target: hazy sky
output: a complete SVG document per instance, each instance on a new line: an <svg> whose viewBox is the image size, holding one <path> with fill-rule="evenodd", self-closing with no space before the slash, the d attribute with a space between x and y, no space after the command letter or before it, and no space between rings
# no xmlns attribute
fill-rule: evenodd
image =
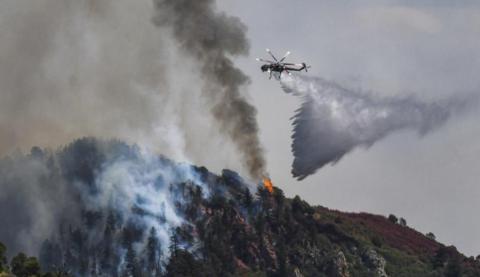
<svg viewBox="0 0 480 277"><path fill-rule="evenodd" d="M292 160L290 149L292 127L289 121L300 101L292 96L283 94L276 81L272 81L262 74L254 60L254 56L267 57L264 48L269 47L279 55L290 49L293 53L288 61L299 62L304 61L312 65L309 75L324 77L351 87L386 95L413 95L424 100L439 99L456 94L475 93L480 94L480 3L472 1L352 1L225 0L219 4L230 13L238 16L247 24L252 45L250 59L240 60L242 67L253 79L250 91L258 109L262 140L265 146L273 180L290 196L297 194L312 203L347 211L364 211L388 215L390 213L406 218L409 225L422 232L432 231L441 242L455 245L468 256L480 254L480 222L477 217L480 206L480 128L478 122L480 108L453 118L444 126L422 138L411 132L406 131L391 135L368 150L358 149L346 156L333 167L327 166L312 176L298 183L289 174Z"/></svg>
<svg viewBox="0 0 480 277"><path fill-rule="evenodd" d="M260 137L266 151L269 171L274 182L290 196L299 195L311 203L346 211L363 211L404 217L409 225L424 233L432 231L441 242L455 245L467 255L480 255L480 223L476 212L480 210L480 129L478 122L480 108L452 118L444 126L420 139L414 132L400 132L390 136L368 149L358 149L347 155L335 167L328 166L301 182L291 179L291 118L300 103L299 99L283 93L277 81L269 80L260 70L255 57L266 57L266 46L281 56L287 49L293 52L288 61L304 61L312 65L309 75L333 80L347 87L369 91L383 95L413 95L425 102L458 94L480 93L480 4L476 1L422 1L418 1L218 0L221 9L240 18L248 27L247 35L251 43L250 56L235 60L251 79L247 96L258 110ZM166 33L152 24L153 10L151 0L132 1L128 0L103 1L87 0L72 2L61 0L5 0L0 3L0 155L18 148L27 149L33 145L56 147L84 135L115 137L153 147L178 160L187 160L217 170L226 167L245 172L231 143L220 135L201 94L200 80L194 62L180 55Z"/></svg>

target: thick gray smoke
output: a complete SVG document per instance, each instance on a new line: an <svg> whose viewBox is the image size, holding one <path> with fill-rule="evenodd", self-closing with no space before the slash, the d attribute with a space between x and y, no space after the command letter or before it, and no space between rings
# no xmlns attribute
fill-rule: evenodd
<svg viewBox="0 0 480 277"><path fill-rule="evenodd" d="M452 113L463 109L467 102L459 99L454 99L432 103L425 103L412 98L391 97L387 98L372 94L347 89L334 82L318 78L296 76L283 78L282 86L285 92L293 93L303 98L303 104L292 119L294 127L292 149L294 157L292 168L292 175L301 180L312 174L327 164L333 164L339 161L343 156L357 147L369 147L379 140L396 131L404 129L416 130L420 136L438 127L448 119Z"/></svg>
<svg viewBox="0 0 480 277"><path fill-rule="evenodd" d="M232 18L210 12L214 3L203 1L192 1L183 7L196 11L183 11L195 20L192 14L201 13L209 15L205 22L195 22L178 17L178 21L186 20L184 27L191 27L189 34L202 33L208 37L207 31L213 31L210 35L219 34L215 39L202 39L196 55L185 55L166 28L159 28L152 23L152 17L156 14L157 21L161 20L159 3L149 0L132 1L128 0L82 0L74 1L52 0L0 0L0 102L0 155L9 154L17 148L27 151L33 145L55 148L79 137L88 136L119 139L149 147L175 159L206 165L217 170L227 167L239 169L246 164L254 175L263 170L264 164L256 133L255 110L240 95L239 87L247 83L249 79L234 67L226 55L246 53L248 46L242 25ZM204 90L208 100L202 95L201 78L205 79ZM201 33L197 23L204 23L206 31ZM221 146L223 151L211 156L212 151ZM195 37L185 43L194 44L199 38ZM215 122L214 115L221 123L221 130ZM212 47L208 52L203 49L211 43ZM166 6L161 11L172 12ZM238 155L237 147L245 156ZM215 105L213 117L210 111Z"/></svg>
<svg viewBox="0 0 480 277"><path fill-rule="evenodd" d="M255 108L248 102L242 94L242 89L249 81L248 77L234 65L228 55L243 55L248 53L249 44L245 34L246 28L237 17L230 17L222 13L215 11L215 0L154 0L157 13L153 21L159 26L170 28L180 47L189 55L195 58L198 62L198 69L205 81L203 91L209 102L213 103L212 112L220 127L234 142L243 155L247 167L251 176L255 178L259 178L266 173L262 147L259 142Z"/></svg>

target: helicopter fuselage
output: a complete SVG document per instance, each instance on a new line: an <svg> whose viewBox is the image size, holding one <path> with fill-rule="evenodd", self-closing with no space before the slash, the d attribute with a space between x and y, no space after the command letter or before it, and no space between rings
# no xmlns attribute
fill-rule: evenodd
<svg viewBox="0 0 480 277"><path fill-rule="evenodd" d="M270 64L265 64L261 66L261 70L264 72L269 71L282 73L284 71L299 71L306 70L306 66L307 67L305 63L299 64L291 64L277 63L274 63Z"/></svg>
<svg viewBox="0 0 480 277"><path fill-rule="evenodd" d="M278 64L265 64L261 66L261 70L264 72L269 71L276 72L280 72L280 73L285 70L285 66Z"/></svg>

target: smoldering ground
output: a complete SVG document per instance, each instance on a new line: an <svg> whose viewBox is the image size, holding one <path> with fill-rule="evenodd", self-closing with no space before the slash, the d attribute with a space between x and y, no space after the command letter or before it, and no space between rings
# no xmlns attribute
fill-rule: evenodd
<svg viewBox="0 0 480 277"><path fill-rule="evenodd" d="M460 95L447 99L430 102L423 102L412 97L382 97L376 94L348 89L334 82L320 78L300 76L282 76L282 87L286 93L292 93L302 98L303 103L296 113L293 118L292 150L294 157L292 168L293 176L301 180L314 173L319 169L328 164L335 164L348 153L358 147L369 147L393 132L406 129L415 131L422 136L444 124L453 114L466 110L477 102L477 97L473 95Z"/></svg>

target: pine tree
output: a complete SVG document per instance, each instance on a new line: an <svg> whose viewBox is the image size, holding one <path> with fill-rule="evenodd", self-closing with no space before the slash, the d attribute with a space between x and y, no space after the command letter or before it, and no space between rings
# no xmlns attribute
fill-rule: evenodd
<svg viewBox="0 0 480 277"><path fill-rule="evenodd" d="M249 208L251 206L252 202L253 202L251 193L250 192L249 188L246 188L244 193L244 197L243 202L244 207Z"/></svg>
<svg viewBox="0 0 480 277"><path fill-rule="evenodd" d="M160 244L157 238L156 230L153 226L150 230L149 236L147 240L146 252L147 258L147 269L151 274L155 273L159 271L158 264L159 257L158 253L160 248Z"/></svg>
<svg viewBox="0 0 480 277"><path fill-rule="evenodd" d="M175 259L178 249L179 245L179 241L177 233L178 233L179 229L179 227L177 227L172 233L170 237L170 244L169 249L171 257L174 257Z"/></svg>
<svg viewBox="0 0 480 277"><path fill-rule="evenodd" d="M112 212L110 211L107 217L102 245L101 255L100 260L100 265L101 271L112 274L115 269L114 265L113 260L115 254L113 248L113 242L115 230L115 224L116 226L115 218Z"/></svg>
<svg viewBox="0 0 480 277"><path fill-rule="evenodd" d="M97 261L97 257L94 255L91 260L90 269L90 276L94 277L98 276L98 270Z"/></svg>
<svg viewBox="0 0 480 277"><path fill-rule="evenodd" d="M135 250L133 248L132 242L127 245L127 250L125 258L125 268L123 276L135 277L140 276L138 265L138 262Z"/></svg>

